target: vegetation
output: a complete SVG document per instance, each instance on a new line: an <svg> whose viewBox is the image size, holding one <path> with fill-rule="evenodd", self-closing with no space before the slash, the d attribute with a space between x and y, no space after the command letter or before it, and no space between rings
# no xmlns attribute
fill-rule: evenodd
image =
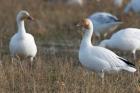
<svg viewBox="0 0 140 93"><path fill-rule="evenodd" d="M68 6L62 3L52 4L48 3L47 0L1 0L0 3L0 63L0 92L3 93L140 93L139 82L140 76L139 69L140 65L139 64L139 59L137 59L136 65L138 70L135 74L131 74L123 72L117 74L105 75L104 84L102 84L102 80L94 73L87 70L79 64L78 56L78 52L71 52L71 49L78 49L81 38L80 31L75 25L83 18L87 17L91 14L97 11L104 11L109 12L117 16L124 22L118 29L129 27L135 27L140 28L140 15L136 14L125 15L123 12L123 8L115 8L110 0L102 0L101 4L93 0L82 7L76 6ZM30 67L28 59L21 62L19 60L15 60L12 64L8 46L10 38L16 31L16 13L21 10L27 10L36 20L32 22L26 22L26 28L28 32L34 35L38 49L38 53L34 63L33 67ZM58 52L52 54L52 51L47 51L48 44L53 44L57 43L60 44L64 44L67 46L62 46L61 49L66 49L69 51ZM131 60L130 54L126 53L125 56L122 52L116 51L120 55ZM68 44L72 44L72 48L69 48Z"/></svg>

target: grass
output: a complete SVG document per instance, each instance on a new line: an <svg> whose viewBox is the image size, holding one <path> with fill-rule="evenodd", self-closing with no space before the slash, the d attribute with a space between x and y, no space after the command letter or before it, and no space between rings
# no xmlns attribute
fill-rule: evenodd
<svg viewBox="0 0 140 93"><path fill-rule="evenodd" d="M65 52L67 53L57 53L52 55L52 51L46 52L45 50L47 44L51 42L63 43L67 44L72 43L77 50L78 48L81 37L78 30L75 25L77 23L83 18L88 16L94 12L99 11L103 11L110 12L118 16L124 23L118 29L129 27L135 27L140 28L140 23L139 25L140 20L139 15L135 14L127 16L123 14L123 10L121 9L113 8L112 2L108 3L103 1L103 4L95 4L95 1L92 1L83 7L73 6L67 6L61 3L55 4L48 4L46 0L35 0L37 1L31 0L26 1L18 0L1 0L0 7L0 33L1 31L0 38L0 92L3 93L140 93L139 82L140 77L139 68L139 58L138 59L137 66L138 72L134 74L130 74L125 72L123 72L116 74L109 75L105 75L105 80L104 78L105 83L103 86L101 83L101 79L94 73L86 70L79 62L77 53ZM36 19L34 22L30 22L26 21L26 27L28 32L33 34L35 38L38 48L38 53L35 62L34 67L30 68L28 59L21 63L17 60L13 63L11 62L9 54L9 49L8 47L10 38L16 31L16 20L15 22L16 13L22 9L28 10L32 16ZM130 56L127 52L124 56L121 52L116 51L119 55L131 60ZM138 55L139 56L139 52Z"/></svg>
<svg viewBox="0 0 140 93"><path fill-rule="evenodd" d="M25 62L21 63L17 60L12 64L10 60L6 60L8 61L6 62L1 63L0 68L0 89L1 93L7 93L11 92L16 93L95 93L93 92L100 93L138 93L138 83L139 71L138 74L131 74L124 72L118 74L108 75L105 76L105 83L103 86L101 80L95 73L89 72L82 67L78 62L78 59L72 56L65 56L62 54L60 55L49 56L44 55L44 57L39 57L34 61L36 62L33 68L31 69L28 64L28 63L27 59ZM9 57L5 58L8 59Z"/></svg>

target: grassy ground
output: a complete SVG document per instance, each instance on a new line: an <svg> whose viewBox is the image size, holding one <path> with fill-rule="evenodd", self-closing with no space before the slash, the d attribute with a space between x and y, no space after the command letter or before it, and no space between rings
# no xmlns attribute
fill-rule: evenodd
<svg viewBox="0 0 140 93"><path fill-rule="evenodd" d="M67 44L72 43L77 50L81 36L78 30L75 25L77 23L82 19L97 11L103 11L110 12L118 16L125 23L118 28L119 29L129 27L140 27L140 16L136 14L125 16L122 9L118 9L113 6L111 1L105 2L101 4L95 4L95 1L92 1L83 7L72 6L68 6L61 4L48 4L46 0L25 0L27 1L21 0L1 0L0 3L0 62L0 92L3 93L140 93L139 82L140 75L139 71L135 74L131 74L124 72L117 74L110 75L106 75L104 81L105 81L104 86L101 82L101 79L94 73L88 71L82 67L78 60L78 54L69 52L64 53L52 54L50 50L48 53L45 49L48 42L52 42L63 43ZM20 9L25 9L30 12L31 15L35 18L35 22L30 22L26 21L26 27L28 32L33 34L35 38L38 48L38 52L36 60L35 58L35 63L33 68L30 68L28 59L21 63L17 60L12 64L11 59L10 61L9 51L8 47L10 38L16 31L16 22L15 20L16 14ZM116 52L121 56L122 56L131 60L130 56L127 52L124 56L121 52ZM139 70L139 57L138 58L136 63L137 65L137 69Z"/></svg>

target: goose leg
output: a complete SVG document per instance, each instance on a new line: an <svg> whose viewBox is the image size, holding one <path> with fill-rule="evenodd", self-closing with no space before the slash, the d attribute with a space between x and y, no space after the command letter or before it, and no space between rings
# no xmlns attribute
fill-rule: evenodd
<svg viewBox="0 0 140 93"><path fill-rule="evenodd" d="M13 73L11 79L12 77L12 90L15 90L15 77ZM12 66L11 71L14 72L14 57L11 57L11 61L12 65L11 63Z"/></svg>
<svg viewBox="0 0 140 93"><path fill-rule="evenodd" d="M135 51L132 52L133 56L134 62L136 62L136 56Z"/></svg>
<svg viewBox="0 0 140 93"><path fill-rule="evenodd" d="M101 79L102 82L102 85L104 85L104 72L103 71L97 74L101 77L102 81Z"/></svg>
<svg viewBox="0 0 140 93"><path fill-rule="evenodd" d="M101 33L100 36L100 41L104 39L105 35L106 34Z"/></svg>
<svg viewBox="0 0 140 93"><path fill-rule="evenodd" d="M96 36L97 40L96 39L95 43L99 43L101 40L101 35L99 34L94 35Z"/></svg>
<svg viewBox="0 0 140 93"><path fill-rule="evenodd" d="M101 77L100 80L101 78L101 83L100 88L101 86L102 90L101 92L103 92L105 85L104 87L105 83L104 78L104 73L102 69L102 72L101 72L97 74Z"/></svg>
<svg viewBox="0 0 140 93"><path fill-rule="evenodd" d="M34 60L33 62L34 57L30 57L30 69L32 70L34 66Z"/></svg>

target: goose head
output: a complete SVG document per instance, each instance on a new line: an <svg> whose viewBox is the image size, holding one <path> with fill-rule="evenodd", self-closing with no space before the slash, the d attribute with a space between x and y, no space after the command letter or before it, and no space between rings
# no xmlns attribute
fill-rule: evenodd
<svg viewBox="0 0 140 93"><path fill-rule="evenodd" d="M81 22L82 30L84 33L83 38L81 43L81 47L82 46L88 45L89 47L89 45L92 46L91 40L93 32L93 25L91 20L87 18L85 20L84 18Z"/></svg>
<svg viewBox="0 0 140 93"><path fill-rule="evenodd" d="M17 15L17 19L16 19L18 23L18 21L22 21L26 19L30 20L34 20L33 19L27 11L23 10L21 10Z"/></svg>
<svg viewBox="0 0 140 93"><path fill-rule="evenodd" d="M81 25L83 29L83 31L89 31L93 32L93 25L91 20L87 18L86 18L82 20Z"/></svg>

